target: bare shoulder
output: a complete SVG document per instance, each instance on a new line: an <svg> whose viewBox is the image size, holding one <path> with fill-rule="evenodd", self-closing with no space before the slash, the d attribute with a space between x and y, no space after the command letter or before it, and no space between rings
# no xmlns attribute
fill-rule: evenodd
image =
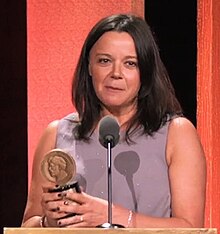
<svg viewBox="0 0 220 234"><path fill-rule="evenodd" d="M169 174L172 198L172 212L174 217L183 217L187 221L194 227L202 227L203 223L205 202L206 176L206 161L202 145L198 134L196 129L192 123L188 119L181 117L179 117L174 119L170 122L168 134L166 154L169 167Z"/></svg>
<svg viewBox="0 0 220 234"><path fill-rule="evenodd" d="M190 141L194 140L198 141L199 139L198 133L195 127L192 123L191 121L184 117L178 117L171 120L169 127L169 131L168 136L171 143L172 143L174 140L176 144L178 140L182 141L183 139L186 144L186 141L190 140ZM188 138L190 139L187 139Z"/></svg>
<svg viewBox="0 0 220 234"><path fill-rule="evenodd" d="M167 153L168 161L170 161L175 155L175 158L184 155L185 158L188 154L191 158L193 154L196 157L203 157L204 155L203 148L200 141L200 138L197 131L195 127L192 123L191 121L184 117L178 117L170 121L168 134L167 149Z"/></svg>
<svg viewBox="0 0 220 234"><path fill-rule="evenodd" d="M194 126L191 121L184 117L178 117L176 118L175 118L171 120L169 129L170 131L181 130L185 130L189 131L189 130L193 131L197 131L196 130Z"/></svg>
<svg viewBox="0 0 220 234"><path fill-rule="evenodd" d="M46 128L44 132L44 134L55 134L56 132L59 121L60 120L55 120L51 122L50 122Z"/></svg>
<svg viewBox="0 0 220 234"><path fill-rule="evenodd" d="M57 128L59 121L60 120L55 120L48 124L48 125L44 130L39 141L35 152L34 159L34 164L38 165L40 160L42 160L42 159L47 152L54 148L55 148L56 140Z"/></svg>
<svg viewBox="0 0 220 234"><path fill-rule="evenodd" d="M45 144L45 139L50 140L54 140L55 136L56 138L57 129L59 121L60 120L55 120L50 123L48 125L43 132L40 142L41 144L42 139Z"/></svg>

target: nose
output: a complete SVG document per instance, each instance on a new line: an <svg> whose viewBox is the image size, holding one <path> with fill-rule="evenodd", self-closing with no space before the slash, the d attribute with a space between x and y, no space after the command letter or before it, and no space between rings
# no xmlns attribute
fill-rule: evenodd
<svg viewBox="0 0 220 234"><path fill-rule="evenodd" d="M122 78L121 65L118 63L114 63L112 67L112 72L111 77L115 79L119 79Z"/></svg>

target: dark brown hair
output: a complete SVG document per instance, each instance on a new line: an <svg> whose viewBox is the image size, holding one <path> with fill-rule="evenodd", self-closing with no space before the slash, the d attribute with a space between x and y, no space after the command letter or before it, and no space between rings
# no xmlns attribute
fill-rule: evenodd
<svg viewBox="0 0 220 234"><path fill-rule="evenodd" d="M72 88L72 99L77 111L79 115L80 123L77 129L77 135L78 139L88 139L89 135L100 119L101 106L93 87L88 68L89 64L89 54L91 49L96 42L104 33L109 31L126 32L133 38L136 50L140 73L141 87L138 96L138 106L136 114L133 117L128 123L126 134L126 140L129 141L133 132L140 127L143 129L143 133L151 135L167 122L168 119L173 116L182 114L181 106L175 96L172 84L171 83L166 69L159 55L159 50L149 26L148 25L145 20L137 16L129 14L117 14L102 19L92 28L85 41L79 59L74 76Z"/></svg>

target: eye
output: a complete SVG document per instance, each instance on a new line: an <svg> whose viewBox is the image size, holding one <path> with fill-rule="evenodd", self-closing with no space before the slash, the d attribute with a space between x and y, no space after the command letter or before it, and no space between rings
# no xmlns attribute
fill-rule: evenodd
<svg viewBox="0 0 220 234"><path fill-rule="evenodd" d="M126 61L125 63L127 67L138 67L138 65L136 61Z"/></svg>
<svg viewBox="0 0 220 234"><path fill-rule="evenodd" d="M110 59L106 58L99 58L98 61L98 63L105 64L110 62Z"/></svg>

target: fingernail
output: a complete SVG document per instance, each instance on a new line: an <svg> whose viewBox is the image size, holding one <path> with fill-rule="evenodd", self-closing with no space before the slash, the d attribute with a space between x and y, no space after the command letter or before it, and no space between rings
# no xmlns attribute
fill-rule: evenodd
<svg viewBox="0 0 220 234"><path fill-rule="evenodd" d="M61 226L61 221L58 221L58 225Z"/></svg>
<svg viewBox="0 0 220 234"><path fill-rule="evenodd" d="M69 204L68 201L64 201L64 205L68 205Z"/></svg>
<svg viewBox="0 0 220 234"><path fill-rule="evenodd" d="M59 192L58 197L62 197L62 193L60 193Z"/></svg>
<svg viewBox="0 0 220 234"><path fill-rule="evenodd" d="M54 212L59 211L61 209L58 207L51 210Z"/></svg>

